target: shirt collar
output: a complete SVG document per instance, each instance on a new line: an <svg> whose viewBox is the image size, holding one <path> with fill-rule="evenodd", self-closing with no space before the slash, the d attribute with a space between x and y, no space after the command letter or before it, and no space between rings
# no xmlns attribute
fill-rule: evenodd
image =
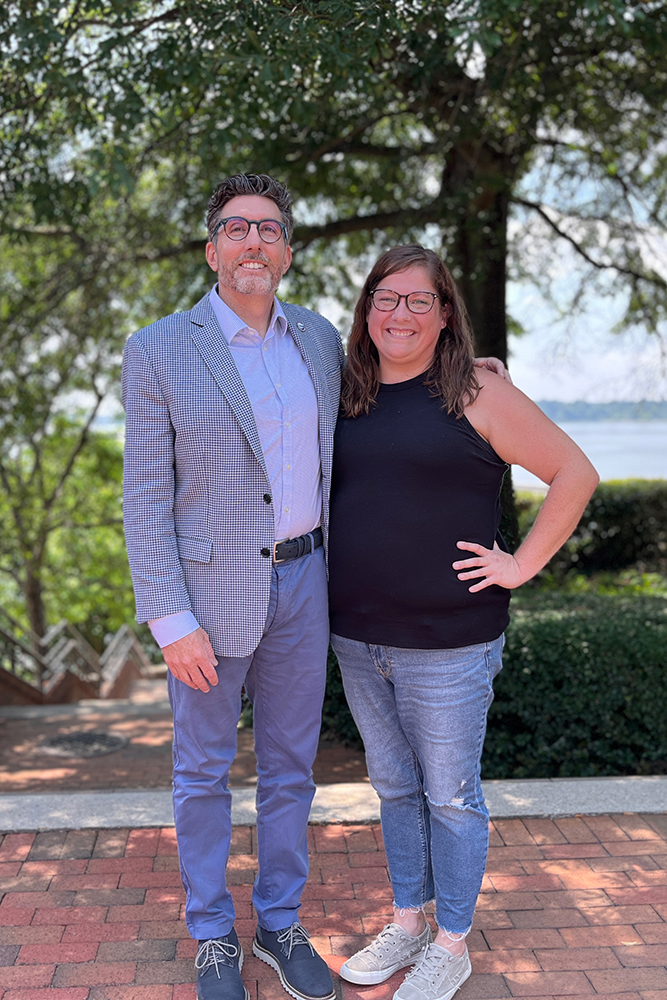
<svg viewBox="0 0 667 1000"><path fill-rule="evenodd" d="M217 283L211 288L210 297L211 305L225 339L230 344L236 334L249 328L247 324L222 300L217 291ZM283 335L287 330L287 319L279 301L275 296L271 320L268 327L266 337L270 334Z"/></svg>

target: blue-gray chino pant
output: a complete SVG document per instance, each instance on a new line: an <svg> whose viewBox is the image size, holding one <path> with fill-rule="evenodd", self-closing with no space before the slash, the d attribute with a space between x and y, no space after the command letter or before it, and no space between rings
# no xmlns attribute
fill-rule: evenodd
<svg viewBox="0 0 667 1000"><path fill-rule="evenodd" d="M319 737L329 635L326 575L323 548L313 553L273 567L270 601L264 633L257 650L247 657L218 657L218 685L206 693L190 688L169 675L169 694L174 716L174 810L181 874L186 893L186 925L193 938L202 940L226 935L234 924L235 910L225 877L231 838L231 795L228 788L229 770L235 755L243 684L253 705L255 748L257 759L257 829L259 870L252 897L259 925L273 932L295 922L308 870L307 823L315 787L311 773Z"/></svg>

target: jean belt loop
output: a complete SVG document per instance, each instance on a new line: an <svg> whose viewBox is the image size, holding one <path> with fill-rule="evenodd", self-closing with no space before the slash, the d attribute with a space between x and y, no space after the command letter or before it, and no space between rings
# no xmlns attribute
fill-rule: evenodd
<svg viewBox="0 0 667 1000"><path fill-rule="evenodd" d="M311 556L313 553L314 555L315 547L314 535L312 531L307 533L307 536L310 540L311 545L310 552Z"/></svg>

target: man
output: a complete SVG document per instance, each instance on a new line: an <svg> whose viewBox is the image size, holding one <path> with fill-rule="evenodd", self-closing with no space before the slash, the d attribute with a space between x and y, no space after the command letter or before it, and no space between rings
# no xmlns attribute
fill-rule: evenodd
<svg viewBox="0 0 667 1000"><path fill-rule="evenodd" d="M231 834L231 797L227 786L244 686L253 705L257 773L257 828L259 872L251 895L258 921L252 952L276 970L284 989L298 1000L329 1000L334 996L331 976L297 917L308 869L307 821L314 790L312 768L319 735L328 643L325 554L327 539L333 432L337 413L343 352L338 331L318 313L277 301L275 291L291 263L292 203L286 187L267 175L236 175L219 184L209 203L206 257L218 283L190 312L171 315L134 334L125 346L122 399L127 413L124 501L126 536L140 623L148 620L169 669L169 693L174 715L174 811L188 930L197 941L197 996L203 1000L248 1000L241 978L243 955L234 927L234 908L225 877Z"/></svg>
<svg viewBox="0 0 667 1000"><path fill-rule="evenodd" d="M196 960L198 996L206 1000L242 1000L247 995L240 977L243 956L234 928L234 907L225 880L231 833L231 798L226 782L234 754L243 685L253 703L258 776L257 795L259 873L252 893L258 924L252 951L276 970L287 991L306 1000L334 997L330 973L298 921L299 901L308 871L307 822L314 789L311 770L318 742L328 640L325 560L329 483L343 352L337 330L317 313L278 302L274 294L291 261L292 215L288 190L268 176L238 175L220 184L209 202L207 263L217 273L218 285L189 312L172 315L133 335L125 350L122 394L127 414L125 501L126 534L140 621L149 621L169 668L169 689L174 715L174 809L188 930L200 942Z"/></svg>

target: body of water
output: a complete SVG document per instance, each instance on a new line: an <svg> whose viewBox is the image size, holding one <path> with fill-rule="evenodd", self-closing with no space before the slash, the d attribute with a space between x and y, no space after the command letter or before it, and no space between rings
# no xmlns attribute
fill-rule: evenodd
<svg viewBox="0 0 667 1000"><path fill-rule="evenodd" d="M592 421L564 422L559 425L583 450L596 468L602 481L633 478L650 479L667 479L667 421L656 420L652 421ZM539 479L518 465L513 467L513 482L516 487L538 487L543 485Z"/></svg>

